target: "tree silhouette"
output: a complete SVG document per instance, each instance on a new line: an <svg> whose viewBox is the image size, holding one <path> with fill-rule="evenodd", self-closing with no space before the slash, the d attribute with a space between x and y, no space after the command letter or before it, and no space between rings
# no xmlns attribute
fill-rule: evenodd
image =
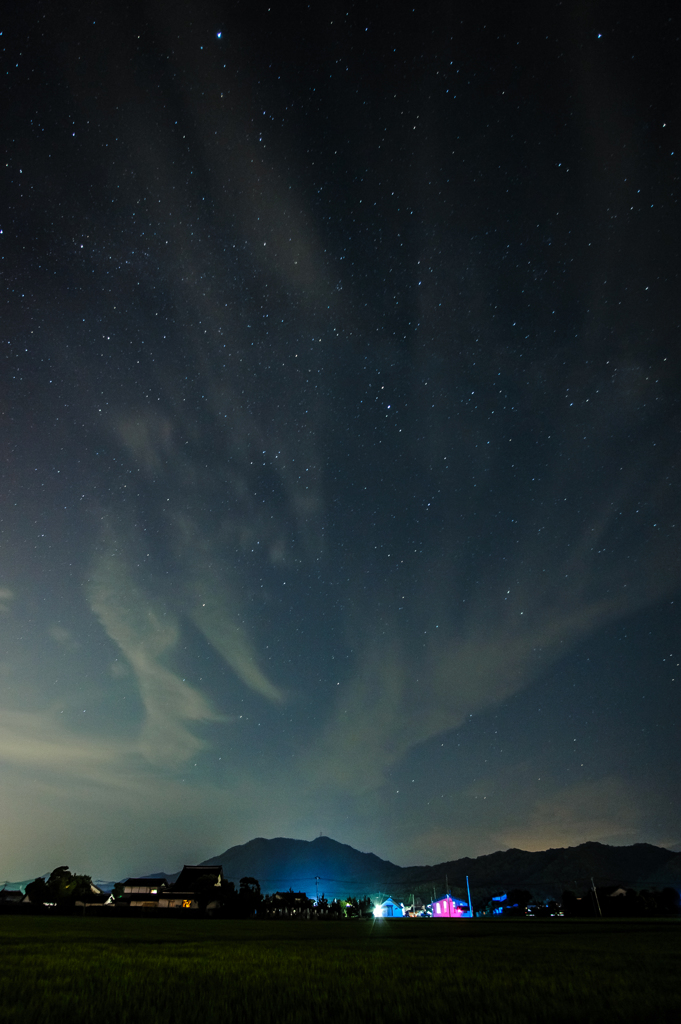
<svg viewBox="0 0 681 1024"><path fill-rule="evenodd" d="M255 915L260 907L262 902L262 897L260 885L257 879L250 876L245 876L240 879L239 900L241 915L247 917Z"/></svg>

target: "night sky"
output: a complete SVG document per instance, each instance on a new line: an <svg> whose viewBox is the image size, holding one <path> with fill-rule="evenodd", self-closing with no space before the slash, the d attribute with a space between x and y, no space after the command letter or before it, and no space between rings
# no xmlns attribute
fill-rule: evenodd
<svg viewBox="0 0 681 1024"><path fill-rule="evenodd" d="M572 2L492 6L429 3L401 10L389 3L109 2L15 5L3 23L0 352L0 878L26 878L62 863L103 878L181 867L258 836L331 837L402 864L429 863L516 846L532 850L587 842L681 844L681 630L679 167L681 28L676 5Z"/></svg>

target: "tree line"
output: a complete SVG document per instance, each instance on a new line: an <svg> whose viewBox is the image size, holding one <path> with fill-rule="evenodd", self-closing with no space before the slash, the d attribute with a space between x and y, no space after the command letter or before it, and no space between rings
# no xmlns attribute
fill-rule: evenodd
<svg viewBox="0 0 681 1024"><path fill-rule="evenodd" d="M66 865L54 869L47 880L42 877L37 878L26 886L26 894L34 905L53 905L62 910L74 908L77 901L84 902L92 898L93 891L93 884L90 876L71 873Z"/></svg>
<svg viewBox="0 0 681 1024"><path fill-rule="evenodd" d="M273 918L319 918L334 919L367 917L372 914L373 904L369 897L328 900L324 894L315 903L306 893L293 891L263 894L258 880L250 876L241 877L238 886L223 877L221 886L216 886L216 874L206 873L192 882L192 897L201 913L205 914L210 906L210 916L238 919L258 917ZM26 893L32 906L53 908L62 913L74 912L79 905L92 904L98 892L89 875L72 873L65 864L54 869L47 879L40 876L26 886ZM112 892L114 909L125 910L129 902L129 895L125 893L125 882L116 882Z"/></svg>
<svg viewBox="0 0 681 1024"><path fill-rule="evenodd" d="M609 886L592 888L579 893L566 889L559 900L537 900L529 890L513 889L502 895L493 896L481 909L482 915L523 916L548 917L561 914L566 917L665 917L681 915L681 898L676 889L669 887L658 890L635 890L631 888Z"/></svg>

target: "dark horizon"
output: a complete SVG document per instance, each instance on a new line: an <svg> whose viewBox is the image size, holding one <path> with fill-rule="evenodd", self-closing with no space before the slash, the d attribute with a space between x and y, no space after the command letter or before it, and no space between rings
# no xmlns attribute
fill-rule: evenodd
<svg viewBox="0 0 681 1024"><path fill-rule="evenodd" d="M127 882L131 878L165 879L173 886L186 868L194 872L219 866L224 878L237 886L242 877L256 878L263 894L292 890L310 895L322 894L331 899L363 896L381 891L402 897L407 891L421 894L444 881L443 892L462 892L468 884L478 896L499 888L528 889L537 899L560 898L562 890L590 889L593 879L598 886L623 886L628 889L659 892L671 888L681 893L681 853L646 844L618 847L589 842L573 847L531 852L514 849L468 858L437 863L399 866L325 836L319 836L312 840L256 837L245 844L228 849L196 865L185 864L173 871L156 870L137 877L125 872L119 881ZM117 880L93 878L107 892L112 890Z"/></svg>
<svg viewBox="0 0 681 1024"><path fill-rule="evenodd" d="M44 858L105 877L143 873L266 833L308 837L323 831L393 862L441 861L511 847L542 849L591 842L679 847L680 425L678 17L669 4L649 10L552 4L471 15L443 2L398 15L384 4L319 7L251 3L121 4L97 0L93 6L25 7L4 13L2 282L0 408L2 431L0 614L1 874L12 879L45 870Z"/></svg>

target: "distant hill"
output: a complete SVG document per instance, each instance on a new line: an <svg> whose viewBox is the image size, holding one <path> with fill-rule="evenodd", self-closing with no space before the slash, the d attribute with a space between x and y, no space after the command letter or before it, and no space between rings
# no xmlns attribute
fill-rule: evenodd
<svg viewBox="0 0 681 1024"><path fill-rule="evenodd" d="M574 847L535 852L512 849L474 858L463 858L434 865L402 867L326 837L309 841L279 838L269 840L261 838L231 848L202 863L221 863L225 876L237 884L241 877L248 875L258 879L264 892L293 888L314 895L317 875L319 890L331 898L381 892L403 897L411 893L432 899L433 888L439 896L447 887L463 892L467 874L473 891L479 895L507 888L524 888L539 896L559 896L564 889L585 889L593 876L597 885L620 885L637 889L670 886L681 889L681 854L648 844L615 847L593 842Z"/></svg>
<svg viewBox="0 0 681 1024"><path fill-rule="evenodd" d="M465 858L436 865L405 869L404 883L415 885L422 879L441 881L446 874L451 885L463 888L467 874L476 890L504 888L525 888L537 894L559 894L565 889L582 889L588 886L592 877L597 885L620 885L637 889L648 887L678 886L681 882L681 855L649 844L636 844L625 847L616 847L592 842L573 847L534 852L512 849L472 859Z"/></svg>
<svg viewBox="0 0 681 1024"><path fill-rule="evenodd" d="M263 891L270 892L292 888L297 891L316 892L316 876L319 877L319 893L332 897L359 894L388 887L400 881L405 870L370 853L363 853L350 846L323 836L312 841L278 838L269 840L258 838L240 846L235 846L201 864L222 864L224 876L237 883L241 877L250 876L257 878Z"/></svg>

